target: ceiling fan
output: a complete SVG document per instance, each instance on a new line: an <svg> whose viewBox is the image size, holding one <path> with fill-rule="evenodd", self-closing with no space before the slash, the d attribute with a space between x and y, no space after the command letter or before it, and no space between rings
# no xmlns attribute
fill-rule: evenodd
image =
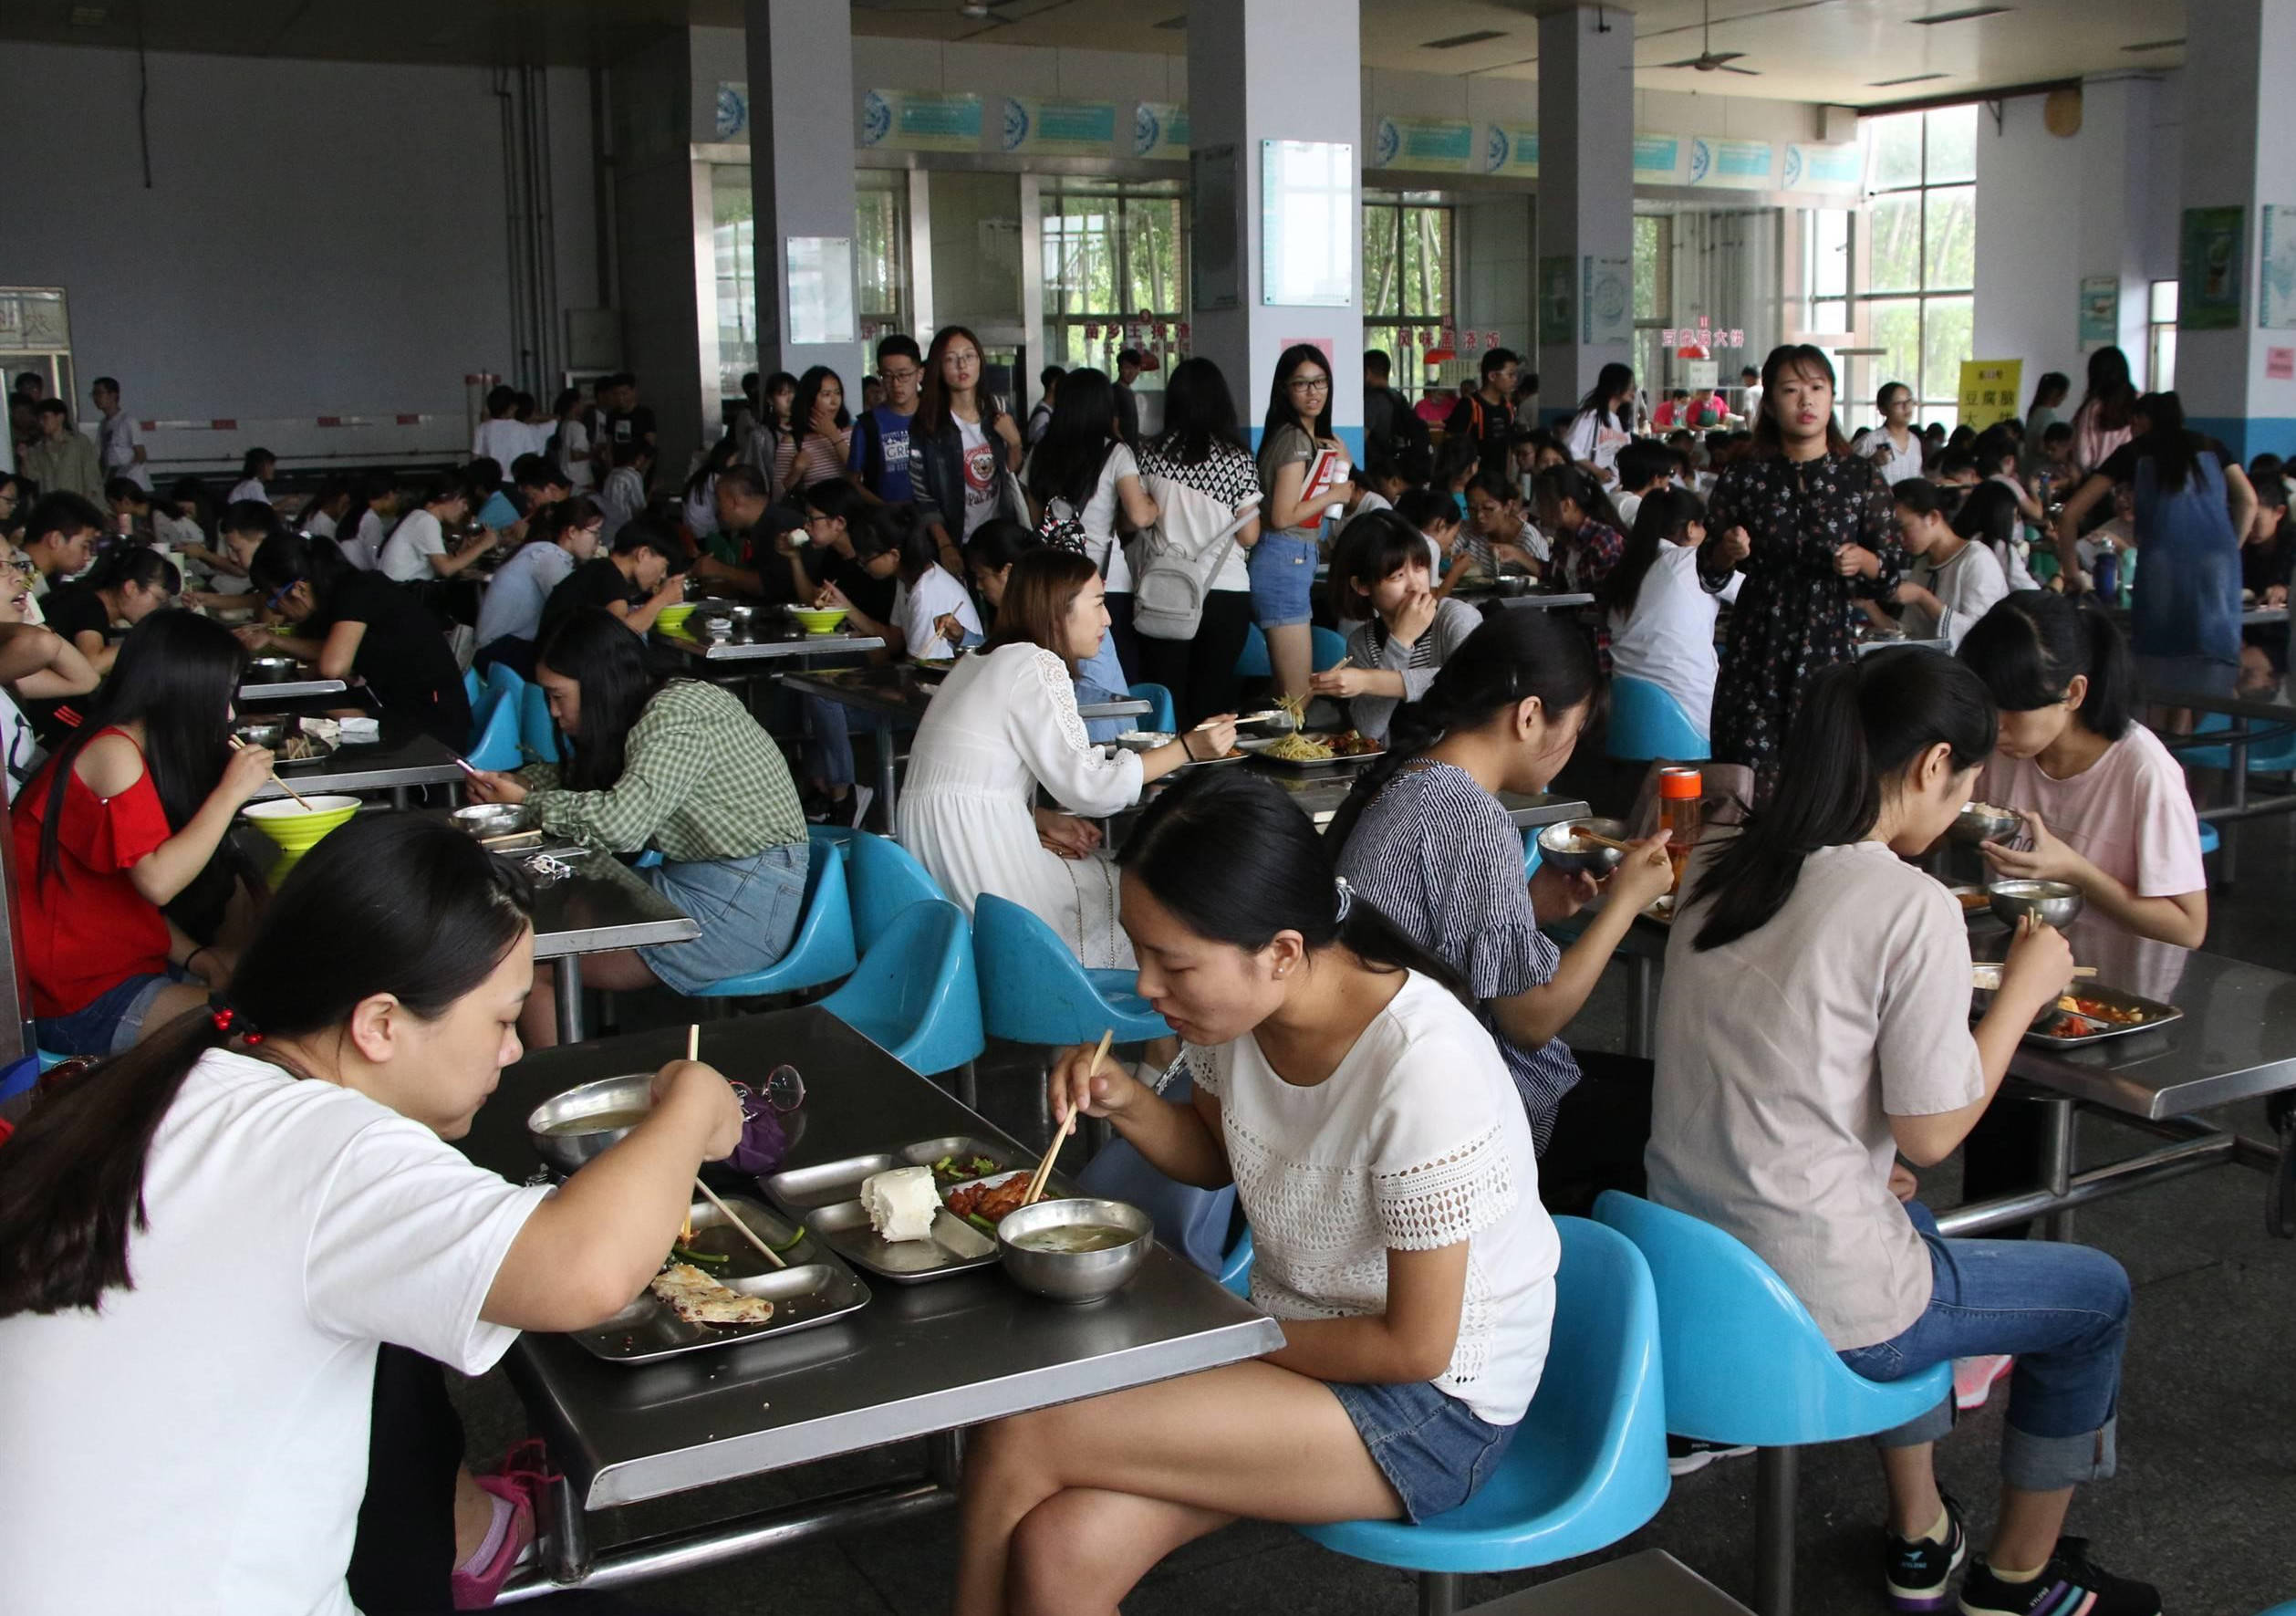
<svg viewBox="0 0 2296 1616"><path fill-rule="evenodd" d="M1705 73L1719 71L1744 76L1760 76L1760 71L1730 65L1744 58L1745 53L1738 52L1714 53L1710 46L1710 0L1701 0L1701 53L1695 57L1657 65L1659 69L1690 69Z"/></svg>

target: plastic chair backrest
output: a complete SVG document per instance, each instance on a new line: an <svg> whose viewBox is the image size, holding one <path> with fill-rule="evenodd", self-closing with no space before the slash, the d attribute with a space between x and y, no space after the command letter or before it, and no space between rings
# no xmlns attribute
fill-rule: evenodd
<svg viewBox="0 0 2296 1616"><path fill-rule="evenodd" d="M857 944L864 953L873 948L896 918L916 902L946 900L931 875L913 855L893 839L857 829L847 834L847 871Z"/></svg>
<svg viewBox="0 0 2296 1616"><path fill-rule="evenodd" d="M490 770L513 770L525 762L519 749L520 703L497 687L488 689L483 701L484 717L476 723L467 759L476 767Z"/></svg>
<svg viewBox="0 0 2296 1616"><path fill-rule="evenodd" d="M519 743L522 752L535 761L556 764L559 759L556 733L548 707L547 693L539 683L527 683L520 693Z"/></svg>
<svg viewBox="0 0 2296 1616"><path fill-rule="evenodd" d="M1229 1232L1236 1198L1232 1185L1211 1191L1182 1183L1167 1176L1120 1137L1106 1147L1076 1175L1078 1185L1092 1194L1129 1203L1148 1213L1158 1239L1210 1276L1221 1277L1230 1262ZM1183 1069L1161 1092L1165 1100L1183 1103L1192 1092L1192 1081Z"/></svg>
<svg viewBox="0 0 2296 1616"><path fill-rule="evenodd" d="M977 1057L985 1046L971 930L961 909L944 900L929 899L905 906L869 948L851 977L823 1001L821 1006L868 1037L922 1076L949 1071Z"/></svg>
<svg viewBox="0 0 2296 1616"><path fill-rule="evenodd" d="M516 696L528 683L514 669L506 663L496 662L489 665L485 676L487 689L500 691L504 696Z"/></svg>
<svg viewBox="0 0 2296 1616"><path fill-rule="evenodd" d="M1023 1044L1055 1046L1096 1040L1103 1028L1116 1025L1119 1044L1169 1033L1169 1027L1153 1012L1125 1011L1113 1005L1051 926L1023 906L985 892L977 900L972 920L985 1030L991 1035Z"/></svg>
<svg viewBox="0 0 2296 1616"><path fill-rule="evenodd" d="M1140 727L1169 734L1177 730L1178 723L1174 700L1168 687L1151 681L1131 684L1127 693L1134 699L1151 703L1151 712L1140 721Z"/></svg>
<svg viewBox="0 0 2296 1616"><path fill-rule="evenodd" d="M1567 1216L1554 1219L1563 1247L1555 1313L1540 1387L1524 1419L1546 1445L1582 1455L1629 1450L1637 1440L1663 1451L1667 1418L1661 1353L1660 1304L1647 1260L1624 1235L1586 1219Z"/></svg>
<svg viewBox="0 0 2296 1616"><path fill-rule="evenodd" d="M2296 770L2296 734L2287 734L2249 744L2245 751L2249 773L2277 773ZM2187 765L2229 770L2232 763L2232 749L2228 746L2180 748L2177 756ZM2226 715L2218 714L2198 714L2194 728L2195 735L2219 732L2232 728L2233 721ZM2251 724L2251 728L2267 726Z"/></svg>
<svg viewBox="0 0 2296 1616"><path fill-rule="evenodd" d="M1612 681L1606 752L1614 760L1645 762L1661 758L1688 762L1703 760L1710 756L1710 742L1671 694L1655 683L1626 676L1615 676Z"/></svg>
<svg viewBox="0 0 2296 1616"><path fill-rule="evenodd" d="M1248 625L1245 640L1234 670L1235 675L1241 679L1269 678L1273 675L1264 632L1255 621Z"/></svg>
<svg viewBox="0 0 2296 1616"><path fill-rule="evenodd" d="M1314 672L1325 672L1334 667L1346 656L1345 638L1334 630L1316 625L1311 627L1311 667Z"/></svg>
<svg viewBox="0 0 2296 1616"><path fill-rule="evenodd" d="M475 712L481 701L483 687L478 673L473 669L464 668L462 675L463 684L467 701Z"/></svg>
<svg viewBox="0 0 2296 1616"><path fill-rule="evenodd" d="M1242 1229L1223 1261L1219 1277L1223 1287L1239 1297L1248 1300L1251 1293L1251 1276L1255 1256L1254 1246L1249 1225Z"/></svg>
<svg viewBox="0 0 2296 1616"><path fill-rule="evenodd" d="M1844 1364L1802 1302L1762 1258L1733 1236L1695 1217L1616 1191L1605 1191L1595 1203L1595 1218L1635 1243L1647 1263L1656 1286L1664 1356L1667 1427L1676 1434L1734 1444L1787 1446L1842 1440L1893 1428L1931 1407L1950 1387L1950 1363L1894 1383L1867 1381Z"/></svg>

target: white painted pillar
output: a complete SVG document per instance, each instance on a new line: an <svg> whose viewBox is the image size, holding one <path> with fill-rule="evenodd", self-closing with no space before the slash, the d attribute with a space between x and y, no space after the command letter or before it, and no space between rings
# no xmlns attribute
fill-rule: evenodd
<svg viewBox="0 0 2296 1616"><path fill-rule="evenodd" d="M2113 276L2119 287L2119 317L2114 342L2131 359L2133 370L2143 379L2148 336L2148 297L2153 267L2145 257L2146 221L2153 206L2155 103L2161 87L2157 75L2095 76L2083 80L2077 214L2077 273L2082 278ZM2095 338L2077 343L2083 354L2107 344ZM2082 376L2074 375L2073 402L2081 397Z"/></svg>
<svg viewBox="0 0 2296 1616"><path fill-rule="evenodd" d="M1548 13L1539 18L1540 194L1537 212L1539 342L1542 411L1551 418L1568 415L1594 384L1605 362L1632 363L1633 288L1633 15L1616 5L1584 5ZM1568 297L1567 329L1552 328L1566 287ZM1654 379L1636 377L1638 386L1649 387Z"/></svg>
<svg viewBox="0 0 2296 1616"><path fill-rule="evenodd" d="M856 191L852 151L854 111L851 20L847 6L816 0L746 0L744 14L749 69L759 370L765 374L782 369L799 375L813 365L829 365L843 380L848 408L858 411L861 377L870 369L868 356L857 335L842 341L797 343L792 326L790 240L845 242L843 307L850 312L858 295L850 255L855 251ZM810 287L800 281L798 297L810 304Z"/></svg>

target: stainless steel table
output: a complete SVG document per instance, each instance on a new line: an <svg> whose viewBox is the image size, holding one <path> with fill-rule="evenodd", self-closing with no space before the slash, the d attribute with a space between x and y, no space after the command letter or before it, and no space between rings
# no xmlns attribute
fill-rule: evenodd
<svg viewBox="0 0 2296 1616"><path fill-rule="evenodd" d="M270 705L312 697L342 693L349 688L342 679L314 678L262 683L244 683L239 688L236 698L239 706Z"/></svg>
<svg viewBox="0 0 2296 1616"><path fill-rule="evenodd" d="M847 633L808 634L789 622L774 620L769 615L750 628L722 639L657 628L652 631L652 641L677 651L707 667L715 668L723 664L797 659L862 652L884 649L885 641L879 637Z"/></svg>
<svg viewBox="0 0 2296 1616"><path fill-rule="evenodd" d="M2296 792L2275 794L2255 801L2250 800L2248 759L2250 745L2284 739L2296 726L2296 688L2285 675L2268 687L2224 692L2147 685L2141 697L2145 704L2222 714L2234 720L2228 729L2188 735L2156 730L2160 739L2175 753L2207 747L2229 749L2229 803L2197 808L2199 818L2224 826L2218 862L2218 878L2228 886L2237 877L2237 847L2231 823L2246 818L2296 810ZM2254 610L2286 614L2284 608Z"/></svg>
<svg viewBox="0 0 2296 1616"><path fill-rule="evenodd" d="M388 789L394 808L403 809L409 806L408 793L412 787L440 784L459 787L464 777L455 752L431 735L416 735L389 744L340 745L323 766L314 769L288 769L284 778L301 795ZM274 783L255 793L255 799L276 798L286 793Z"/></svg>
<svg viewBox="0 0 2296 1616"><path fill-rule="evenodd" d="M556 962L554 992L559 1035L564 1042L578 1042L584 1036L581 955L687 940L700 935L700 924L608 852L594 848L580 857L564 860L574 872L567 878L534 889L535 958Z"/></svg>
<svg viewBox="0 0 2296 1616"><path fill-rule="evenodd" d="M535 1597L563 1585L618 1587L857 1526L892 1523L954 1502L954 1432L964 1426L1256 1357L1282 1346L1280 1328L1170 1252L1158 1248L1127 1288L1102 1302L1075 1308L1027 1297L992 1269L910 1287L871 1280L872 1302L846 1320L799 1334L634 1368L601 1362L564 1336L526 1335L512 1349L507 1369L561 1475L545 1550L549 1580L530 1571L504 1593L505 1601ZM953 1133L1003 1137L993 1127L817 1006L701 1025L701 1055L730 1076L761 1081L777 1063L795 1064L809 1081L788 1163L797 1167ZM917 1437L933 1438L935 1474L592 1553L586 1514ZM521 1181L536 1168L523 1121L538 1101L578 1081L653 1068L683 1053L683 1031L668 1030L539 1053L509 1069L462 1146L475 1162Z"/></svg>
<svg viewBox="0 0 2296 1616"><path fill-rule="evenodd" d="M878 758L878 794L888 835L896 835L897 759L894 735L896 723L918 724L925 717L939 681L921 677L914 664L889 664L788 674L781 680L784 687L843 705L869 716L872 723ZM1086 719L1139 716L1153 710L1148 701L1127 699L1079 705L1079 715Z"/></svg>
<svg viewBox="0 0 2296 1616"><path fill-rule="evenodd" d="M1470 603L1492 602L1510 610L1555 610L1574 609L1592 605L1596 598L1590 592L1531 592L1522 594L1469 597Z"/></svg>
<svg viewBox="0 0 2296 1616"><path fill-rule="evenodd" d="M1302 770L1255 760L1196 766L1176 771L1148 786L1138 806L1112 818L1113 822L1128 819L1171 786L1205 767L1249 768L1258 772L1286 792L1319 829L1326 828L1351 791L1356 777L1370 760L1344 758ZM1592 811L1585 801L1553 793L1532 795L1501 792L1499 798L1517 828L1528 829L1588 815Z"/></svg>

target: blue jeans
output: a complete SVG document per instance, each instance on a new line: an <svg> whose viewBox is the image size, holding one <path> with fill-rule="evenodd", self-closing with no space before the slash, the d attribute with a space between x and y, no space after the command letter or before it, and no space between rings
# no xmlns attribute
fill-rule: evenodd
<svg viewBox="0 0 2296 1616"><path fill-rule="evenodd" d="M1264 534L1249 553L1247 568L1255 620L1263 629L1309 623L1319 546L1314 538L1298 538L1280 532Z"/></svg>
<svg viewBox="0 0 2296 1616"><path fill-rule="evenodd" d="M2022 1490L2049 1491L2110 1476L2114 1472L2117 1393L2131 1299L2130 1282L2117 1261L2091 1247L2051 1242L1944 1238L1927 1207L1917 1202L1906 1208L1930 1253L1934 1289L1928 1308L1905 1331L1891 1340L1840 1352L1845 1365L1865 1378L1888 1383L1957 1357L2015 1354L2000 1465L2005 1482ZM1875 1438L1882 1446L1908 1446L1937 1440L1952 1428L1954 1406L1949 1393L1933 1411Z"/></svg>
<svg viewBox="0 0 2296 1616"><path fill-rule="evenodd" d="M78 1010L64 1017L38 1018L36 1027L38 1047L53 1055L105 1057L124 1053L135 1045L153 1003L168 986L192 980L182 968L170 963L163 972L130 976Z"/></svg>
<svg viewBox="0 0 2296 1616"><path fill-rule="evenodd" d="M790 950L802 919L810 854L809 841L769 847L747 858L660 864L638 871L643 879L701 925L700 936L685 941L641 947L637 951L656 977L674 992L690 996L712 984L761 971L779 961Z"/></svg>

